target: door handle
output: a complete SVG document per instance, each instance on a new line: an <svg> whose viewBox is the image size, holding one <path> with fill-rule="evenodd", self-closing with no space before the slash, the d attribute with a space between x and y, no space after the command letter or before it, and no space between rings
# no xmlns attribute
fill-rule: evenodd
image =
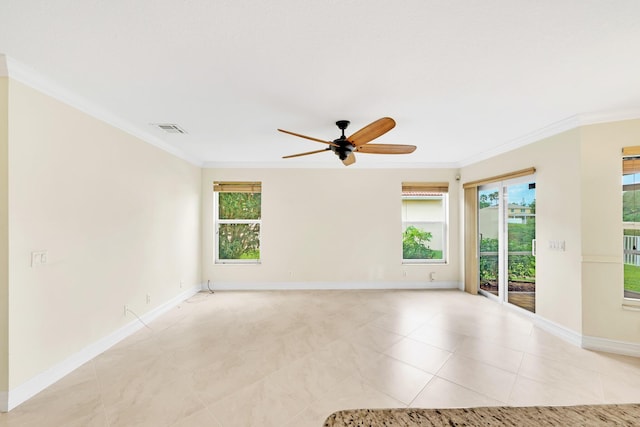
<svg viewBox="0 0 640 427"><path fill-rule="evenodd" d="M536 239L532 239L532 256L534 256L535 257L537 253L537 248Z"/></svg>

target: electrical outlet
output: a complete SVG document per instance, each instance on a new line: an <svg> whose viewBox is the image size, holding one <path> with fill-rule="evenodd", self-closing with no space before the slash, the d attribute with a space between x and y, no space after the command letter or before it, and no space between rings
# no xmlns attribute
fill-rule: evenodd
<svg viewBox="0 0 640 427"><path fill-rule="evenodd" d="M152 295L148 294L146 296L146 303L149 304L151 303L151 296Z"/></svg>
<svg viewBox="0 0 640 427"><path fill-rule="evenodd" d="M183 282L181 279L180 284L180 288L183 288Z"/></svg>
<svg viewBox="0 0 640 427"><path fill-rule="evenodd" d="M124 308L124 316L126 316L128 311L128 307L125 303Z"/></svg>

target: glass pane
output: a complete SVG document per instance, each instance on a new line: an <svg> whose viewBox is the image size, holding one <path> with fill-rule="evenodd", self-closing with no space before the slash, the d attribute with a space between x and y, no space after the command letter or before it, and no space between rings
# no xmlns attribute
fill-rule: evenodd
<svg viewBox="0 0 640 427"><path fill-rule="evenodd" d="M445 251L445 195L438 193L403 192L402 205L403 240L403 260L435 260L444 261Z"/></svg>
<svg viewBox="0 0 640 427"><path fill-rule="evenodd" d="M261 193L230 193L220 192L218 195L218 219L244 219L253 220L261 218Z"/></svg>
<svg viewBox="0 0 640 427"><path fill-rule="evenodd" d="M640 299L640 173L635 173L640 167L640 159L636 158L625 158L623 161L622 194L623 204L623 222L624 226L623 235L624 281L624 298Z"/></svg>
<svg viewBox="0 0 640 427"><path fill-rule="evenodd" d="M260 233L260 224L220 224L218 230L219 236L218 259L242 259L253 260L260 259L259 241Z"/></svg>
<svg viewBox="0 0 640 427"><path fill-rule="evenodd" d="M640 252L638 249L640 246L640 230L630 229L624 229L623 243L624 245L624 298L640 298Z"/></svg>
<svg viewBox="0 0 640 427"><path fill-rule="evenodd" d="M508 292L507 301L535 313L535 258L532 253L535 236L535 183L525 183L507 186L507 193L508 206L507 213L507 262Z"/></svg>
<svg viewBox="0 0 640 427"><path fill-rule="evenodd" d="M628 175L624 175L622 180L623 190L623 222L630 223L640 222L640 174L632 174Z"/></svg>
<svg viewBox="0 0 640 427"><path fill-rule="evenodd" d="M405 228L403 232L403 259L426 259L443 260L443 223L422 223L416 222L414 223L405 223Z"/></svg>
<svg viewBox="0 0 640 427"><path fill-rule="evenodd" d="M479 210L478 215L478 221L480 250L479 265L480 289L498 296L499 272L498 242L499 236L499 210L498 206L499 198L499 193L497 188L490 188L488 189L480 189L478 193L479 198L478 203Z"/></svg>

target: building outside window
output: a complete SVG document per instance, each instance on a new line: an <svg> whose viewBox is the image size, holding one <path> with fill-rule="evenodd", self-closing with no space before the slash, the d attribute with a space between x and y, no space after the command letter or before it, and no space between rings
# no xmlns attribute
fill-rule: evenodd
<svg viewBox="0 0 640 427"><path fill-rule="evenodd" d="M448 183L402 183L402 225L403 263L446 263L447 245L447 201Z"/></svg>
<svg viewBox="0 0 640 427"><path fill-rule="evenodd" d="M260 259L261 202L261 182L214 182L215 263L258 263Z"/></svg>

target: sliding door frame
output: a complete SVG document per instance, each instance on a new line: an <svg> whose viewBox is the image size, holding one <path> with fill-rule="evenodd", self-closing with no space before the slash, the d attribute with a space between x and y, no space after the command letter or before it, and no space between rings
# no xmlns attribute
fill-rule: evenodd
<svg viewBox="0 0 640 427"><path fill-rule="evenodd" d="M478 188L483 185L487 184L496 183L530 175L534 175L537 170L533 167L499 175L469 182L463 183L464 197L464 261L465 265L464 290L469 293L474 294L478 294L479 282L479 252L478 225Z"/></svg>

